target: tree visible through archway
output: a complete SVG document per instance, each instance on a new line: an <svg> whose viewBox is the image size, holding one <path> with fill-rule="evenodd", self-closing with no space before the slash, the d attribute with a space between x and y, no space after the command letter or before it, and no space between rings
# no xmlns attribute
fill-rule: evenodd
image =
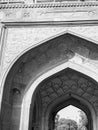
<svg viewBox="0 0 98 130"><path fill-rule="evenodd" d="M56 116L55 117L55 128L53 129L58 130L87 130L87 127L88 121L86 113L80 109L72 105L70 105L66 107L57 112Z"/></svg>

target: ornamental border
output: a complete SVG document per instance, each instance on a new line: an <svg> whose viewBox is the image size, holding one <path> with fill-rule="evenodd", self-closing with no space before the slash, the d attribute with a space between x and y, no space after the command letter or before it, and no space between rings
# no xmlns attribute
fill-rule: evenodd
<svg viewBox="0 0 98 130"><path fill-rule="evenodd" d="M0 9L10 9L25 8L56 8L54 7L64 8L79 7L97 7L98 6L98 2L85 2L71 3L64 3L56 2L58 3L54 2L56 3L49 3L35 4L22 4L24 3L20 4L18 3L12 4L8 3L10 4L0 4Z"/></svg>

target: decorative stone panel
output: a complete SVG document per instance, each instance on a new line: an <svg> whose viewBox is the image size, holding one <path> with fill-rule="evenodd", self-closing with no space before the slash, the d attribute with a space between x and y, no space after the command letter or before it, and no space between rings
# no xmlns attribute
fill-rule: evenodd
<svg viewBox="0 0 98 130"><path fill-rule="evenodd" d="M50 104L53 102L55 102L55 100L63 96L65 96L65 98L67 94L74 94L79 96L92 104L96 110L97 112L98 110L98 83L97 83L88 77L87 77L84 75L80 73L70 69L66 69L52 76L44 81L40 84L40 88L39 93L41 97L42 104L44 109Z"/></svg>
<svg viewBox="0 0 98 130"><path fill-rule="evenodd" d="M96 20L96 18L98 15L98 2L96 1L91 2L93 1L88 1L78 2L80 1L72 2L74 1L67 2L63 1L59 2L54 2L38 3L34 4L33 2L32 4L25 1L28 4L22 3L16 3L10 4L12 3L6 4L0 4L0 21L5 22L19 21L17 22L26 21L35 22L42 21L65 21L88 20ZM30 3L30 0L29 1Z"/></svg>

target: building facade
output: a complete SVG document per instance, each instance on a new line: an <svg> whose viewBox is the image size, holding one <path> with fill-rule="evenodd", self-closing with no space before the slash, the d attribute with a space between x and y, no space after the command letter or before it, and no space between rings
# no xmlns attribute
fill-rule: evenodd
<svg viewBox="0 0 98 130"><path fill-rule="evenodd" d="M79 108L85 112L88 118L87 130L98 130L98 1L96 0L1 0L0 3L0 130L54 130L54 119L57 112L63 108L69 105L73 105Z"/></svg>

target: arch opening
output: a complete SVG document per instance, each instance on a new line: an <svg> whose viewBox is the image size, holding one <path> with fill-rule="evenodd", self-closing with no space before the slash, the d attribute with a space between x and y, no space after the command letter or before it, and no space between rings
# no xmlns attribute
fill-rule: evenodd
<svg viewBox="0 0 98 130"><path fill-rule="evenodd" d="M65 107L57 112L54 118L54 130L82 130L83 128L86 129L84 130L89 129L88 126L88 119L86 113L82 110L72 105L67 105L69 106Z"/></svg>
<svg viewBox="0 0 98 130"><path fill-rule="evenodd" d="M82 104L77 99L70 97L72 98L70 98L66 101L62 102L64 103L59 104L59 106L55 106L51 112L49 118L49 127L51 126L50 130L52 128L54 130L58 130L62 129L63 130L63 129L68 130L82 130L84 128L85 128L84 130L90 130L94 129L92 127L92 120L91 113L87 107L86 107ZM55 123L55 119L59 116L58 120L56 120L57 122L56 121ZM65 123L65 124L62 122L63 120ZM75 127L74 125L75 123Z"/></svg>
<svg viewBox="0 0 98 130"><path fill-rule="evenodd" d="M78 127L74 130L80 130L85 127L85 129L84 130L88 129L86 130L92 130L93 128L93 122L94 120L92 118L92 114L87 105L86 107L83 103L83 102L80 101L74 97L70 96L72 97L69 96L67 99L62 102L57 104L57 105L52 108L51 109L48 114L49 114L49 117L48 122L49 120L48 125L48 129L51 130L55 130L55 118L58 112L63 109L71 105L79 109L84 113L85 113L87 117L87 122L88 120L87 124L84 125L86 126L83 126L80 128L78 123L80 122L77 123L78 122L74 121L76 122L77 126ZM70 130L72 129L67 129ZM67 130L66 128L65 130Z"/></svg>
<svg viewBox="0 0 98 130"><path fill-rule="evenodd" d="M38 120L36 120L37 128L38 129L50 130L54 130L55 122L54 124L56 114L57 112L67 106L72 105L80 109L86 113L88 121L88 123L86 126L88 130L94 130L96 126L95 125L96 123L94 124L96 116L94 107L92 103L90 101L90 96L87 89L83 87L83 86L87 87L90 80L89 77L85 76L85 75L78 72L69 68L66 69L61 71L49 77L39 84L35 92L35 98L33 97L32 99L36 99L36 103L38 104L40 104L38 108L42 108L36 112L41 114L37 115ZM80 91L80 89L84 91L83 93L79 93ZM85 93L88 93L89 96L85 96ZM67 90L66 88L67 86ZM38 99L39 96L39 100ZM39 103L37 102L39 101ZM34 129L36 130L36 128ZM31 110L32 112L32 109Z"/></svg>

